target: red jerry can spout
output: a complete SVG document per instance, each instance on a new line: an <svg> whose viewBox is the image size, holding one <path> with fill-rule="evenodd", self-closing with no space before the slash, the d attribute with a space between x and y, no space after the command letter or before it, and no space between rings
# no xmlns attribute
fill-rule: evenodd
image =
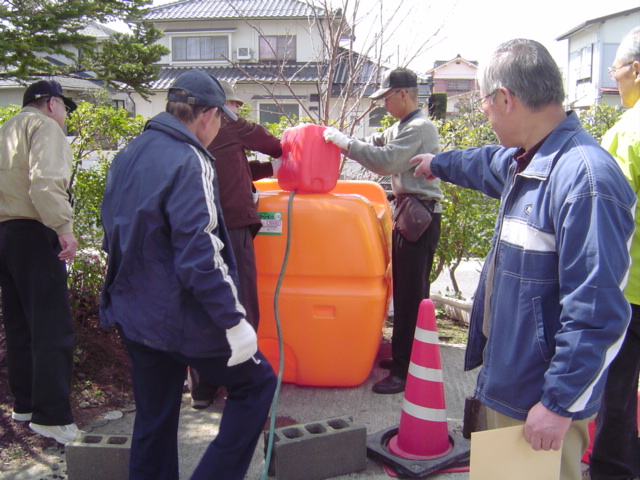
<svg viewBox="0 0 640 480"><path fill-rule="evenodd" d="M334 189L337 183L339 173L341 150L335 144L325 141L322 135L326 127L321 125L311 124L306 124L285 129L281 141L283 153L281 166L278 175L278 183L281 190L291 191L295 190L299 193L327 193Z"/></svg>

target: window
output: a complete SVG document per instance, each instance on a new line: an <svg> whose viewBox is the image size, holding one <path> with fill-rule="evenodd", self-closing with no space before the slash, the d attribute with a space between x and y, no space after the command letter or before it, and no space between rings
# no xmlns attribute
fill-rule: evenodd
<svg viewBox="0 0 640 480"><path fill-rule="evenodd" d="M454 91L462 91L465 92L471 90L470 80L448 80L446 83L446 88L447 92Z"/></svg>
<svg viewBox="0 0 640 480"><path fill-rule="evenodd" d="M217 61L224 60L224 57L229 57L229 40L228 36L195 36L193 37L173 37L172 42L172 53L174 61L197 61L210 60Z"/></svg>
<svg viewBox="0 0 640 480"><path fill-rule="evenodd" d="M580 54L580 67L578 75L578 80L589 79L592 77L592 46L591 44L581 49Z"/></svg>
<svg viewBox="0 0 640 480"><path fill-rule="evenodd" d="M281 116L290 116L294 115L299 118L299 104L281 104L279 105L266 103L262 103L259 105L260 119L260 123L264 125L268 123L279 123Z"/></svg>
<svg viewBox="0 0 640 480"><path fill-rule="evenodd" d="M378 107L369 112L369 127L379 127L383 124L381 122L383 117L387 114L387 110L383 107Z"/></svg>
<svg viewBox="0 0 640 480"><path fill-rule="evenodd" d="M259 40L259 52L260 60L296 60L296 36L262 36Z"/></svg>
<svg viewBox="0 0 640 480"><path fill-rule="evenodd" d="M569 64L569 68L575 78L572 82L580 83L589 82L592 76L592 45L589 45L570 53Z"/></svg>

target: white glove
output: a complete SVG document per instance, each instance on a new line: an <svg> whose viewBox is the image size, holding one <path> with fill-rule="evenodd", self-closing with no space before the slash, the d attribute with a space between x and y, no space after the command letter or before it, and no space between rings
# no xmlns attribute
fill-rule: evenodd
<svg viewBox="0 0 640 480"><path fill-rule="evenodd" d="M332 127L327 127L323 133L323 137L325 141L333 143L341 149L348 150L349 146L353 139L336 129Z"/></svg>
<svg viewBox="0 0 640 480"><path fill-rule="evenodd" d="M273 160L271 163L273 171L273 176L277 178L278 172L280 168L282 163L282 159L280 158Z"/></svg>
<svg viewBox="0 0 640 480"><path fill-rule="evenodd" d="M226 330L226 337L231 349L231 356L226 364L230 367L244 362L250 359L258 350L256 333L252 326L243 318L238 325Z"/></svg>

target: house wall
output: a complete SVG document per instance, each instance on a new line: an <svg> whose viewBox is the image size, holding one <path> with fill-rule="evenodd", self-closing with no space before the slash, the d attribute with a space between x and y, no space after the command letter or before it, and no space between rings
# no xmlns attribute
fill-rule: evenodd
<svg viewBox="0 0 640 480"><path fill-rule="evenodd" d="M478 89L476 77L477 75L477 66L469 63L461 59L457 60L455 59L431 70L428 72L433 74L434 82L433 92L443 92L447 94L447 114L456 113L456 106L459 100L467 94ZM455 81L468 82L468 88L464 88L460 83L453 88L451 82L457 82Z"/></svg>
<svg viewBox="0 0 640 480"><path fill-rule="evenodd" d="M466 62L462 61L453 61L433 70L438 73L437 74L439 78L458 78L475 79L477 67Z"/></svg>
<svg viewBox="0 0 640 480"><path fill-rule="evenodd" d="M567 101L570 108L581 108L596 104L620 105L619 95L615 93L616 85L614 80L609 77L607 69L614 61L616 52L620 42L625 35L640 23L640 11L628 15L609 19L603 22L592 24L573 34L569 39L568 45L567 96ZM584 57L590 50L591 55Z"/></svg>
<svg viewBox="0 0 640 480"><path fill-rule="evenodd" d="M5 107L11 105L15 105L22 106L22 102L24 93L26 87L13 87L9 88L0 88L0 106Z"/></svg>
<svg viewBox="0 0 640 480"><path fill-rule="evenodd" d="M211 35L215 30L221 34L228 34L231 60L237 61L237 47L248 47L251 51L253 60L257 61L259 57L259 38L263 35L296 35L296 61L303 62L318 60L322 51L319 34L316 32L311 35L309 23L305 20L292 21L288 19L282 20L260 20L259 31L252 27L252 21L234 20L226 19L222 21L213 21L209 20L180 22L159 22L155 24L156 28L164 32L165 36L158 42L171 50L172 37L186 34L193 35ZM171 53L162 57L160 63L175 65L200 65L225 64L225 60L213 62L173 62Z"/></svg>
<svg viewBox="0 0 640 480"><path fill-rule="evenodd" d="M256 84L244 83L237 83L234 89L239 98L251 107L251 121L258 121L261 103L273 103L262 87ZM296 85L297 100L285 86L276 86L274 92L275 96L286 97L278 100L283 103L302 104L312 115L312 120L317 121L313 107L318 106L317 102L310 102L310 95L317 93L316 85ZM136 113L146 118L150 118L164 111L166 106L166 92L159 92L150 97L148 102L136 94L132 94L136 107ZM353 136L360 138L368 136L376 130L375 126L369 127L369 116L365 115L356 125ZM351 118L356 118L368 110L371 104L371 99L363 98L356 105L351 107L350 114ZM306 112L300 107L300 117L308 116ZM336 118L339 112L333 110L332 117Z"/></svg>
<svg viewBox="0 0 640 480"><path fill-rule="evenodd" d="M65 96L67 96L77 102L82 98L82 95L90 91L97 91L102 88L95 83L83 80L60 78ZM10 80L6 80L4 86L0 81L0 106L7 106L12 104L21 106L26 86ZM130 106L128 97L125 93L111 92L110 97L113 101L130 110Z"/></svg>

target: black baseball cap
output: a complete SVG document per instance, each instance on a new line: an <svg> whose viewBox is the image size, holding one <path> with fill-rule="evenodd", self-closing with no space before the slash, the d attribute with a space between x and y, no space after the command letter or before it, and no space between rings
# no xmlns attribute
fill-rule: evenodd
<svg viewBox="0 0 640 480"><path fill-rule="evenodd" d="M376 100L380 99L383 95L392 89L397 88L406 88L417 87L417 75L412 71L405 68L397 68L393 70L387 70L383 75L381 84L379 89L370 96L371 99Z"/></svg>
<svg viewBox="0 0 640 480"><path fill-rule="evenodd" d="M181 102L196 105L221 108L232 120L237 120L237 115L225 106L226 98L224 90L219 81L201 69L191 69L179 75L169 89L168 94L168 101ZM187 93L187 96L176 94L175 90L181 90Z"/></svg>
<svg viewBox="0 0 640 480"><path fill-rule="evenodd" d="M44 97L58 97L62 99L69 112L73 112L77 107L76 103L69 98L63 95L61 84L56 81L50 80L42 80L30 85L26 90L23 97L23 107L34 101Z"/></svg>

